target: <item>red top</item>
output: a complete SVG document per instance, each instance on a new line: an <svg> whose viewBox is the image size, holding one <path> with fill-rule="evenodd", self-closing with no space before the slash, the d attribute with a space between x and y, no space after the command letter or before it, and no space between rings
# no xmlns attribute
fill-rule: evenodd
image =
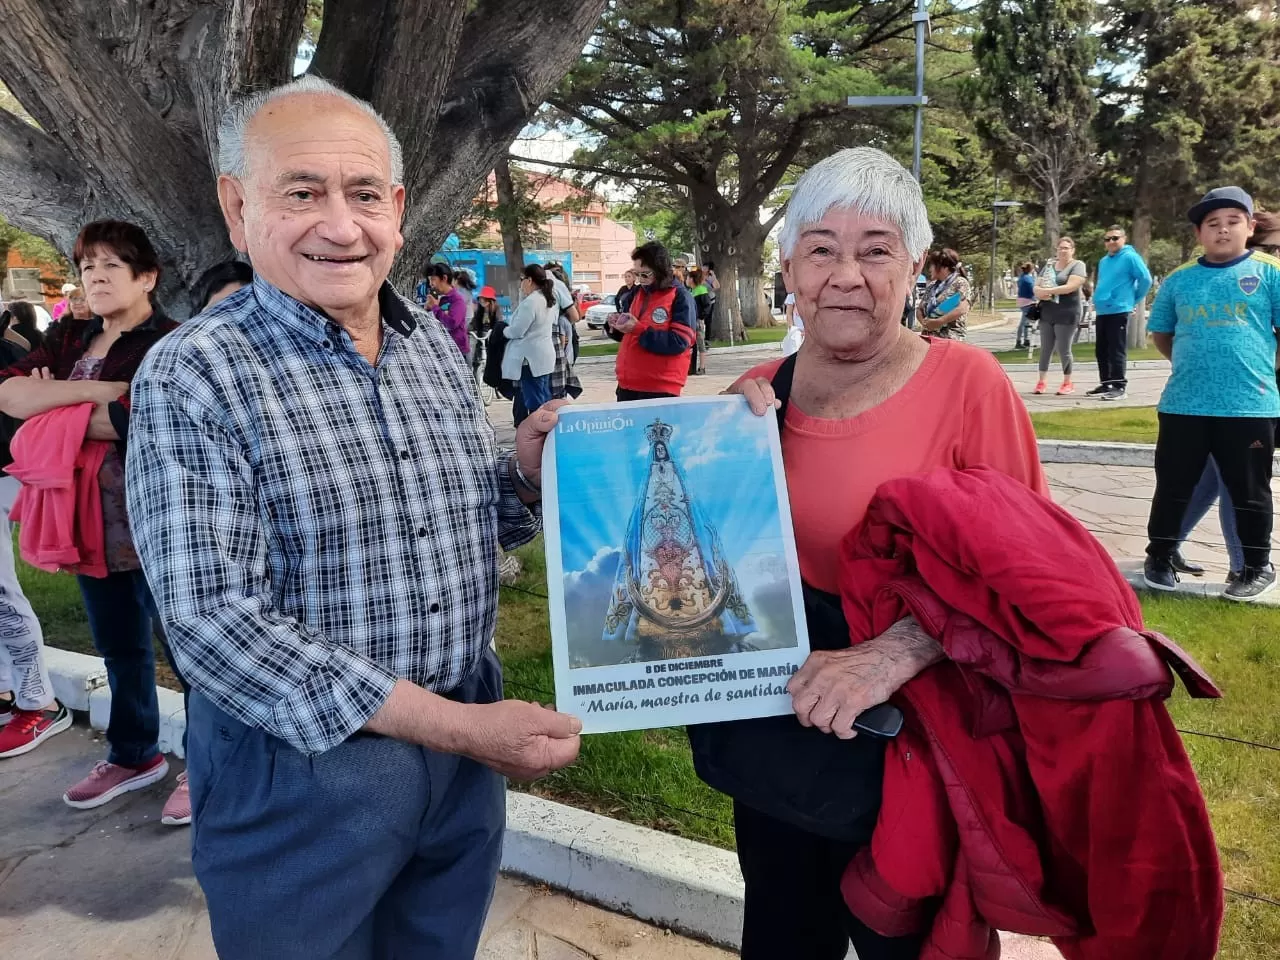
<svg viewBox="0 0 1280 960"><path fill-rule="evenodd" d="M1165 638L1145 630L1136 597L1102 546L1066 511L995 470L942 470L882 485L860 526L845 540L841 592L853 642L875 636L908 612L943 645L948 659L915 677L895 697L907 717L903 732L887 746L881 814L871 841L846 870L841 890L854 913L885 936L927 933L920 960L987 960L1000 954L995 929L1050 937L1068 960L1208 960L1216 953L1223 908L1222 878L1213 833L1193 769L1163 702L1173 688L1171 666L1195 697L1221 695L1193 661Z"/></svg>
<svg viewBox="0 0 1280 960"><path fill-rule="evenodd" d="M957 341L933 340L922 364L902 388L883 403L852 418L837 420L809 416L792 399L787 408L782 445L800 566L805 582L830 593L838 592L839 545L843 536L862 520L875 489L887 480L918 474L941 466L964 467L986 464L1039 491L1048 493L1030 419L1006 374L990 353ZM754 367L743 376L773 378L782 358Z"/></svg>
<svg viewBox="0 0 1280 960"><path fill-rule="evenodd" d="M623 337L617 357L616 373L619 386L627 390L679 395L687 381L690 363L688 351L694 340L694 334L678 304L682 288L673 286L663 290L651 290L641 286L626 306L638 321L634 329ZM651 339L645 335L651 331L665 333L680 346L680 352L660 353L647 349L642 341Z"/></svg>

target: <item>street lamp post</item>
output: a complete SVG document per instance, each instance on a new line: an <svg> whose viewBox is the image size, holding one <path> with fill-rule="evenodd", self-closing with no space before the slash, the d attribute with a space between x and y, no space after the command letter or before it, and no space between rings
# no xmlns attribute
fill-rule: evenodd
<svg viewBox="0 0 1280 960"><path fill-rule="evenodd" d="M1022 203L1015 201L1002 201L998 199L999 187L999 181L996 177L995 186L995 196L992 203L993 214L991 256L989 271L988 298L989 307L994 313L994 284L998 246L998 212L1001 207L1012 208L1020 207Z"/></svg>
<svg viewBox="0 0 1280 960"><path fill-rule="evenodd" d="M924 93L925 44L931 26L927 0L917 0L917 7L912 17L915 33L916 55L916 90L914 96L851 96L847 98L847 105L853 107L882 107L915 106L915 115L912 173L916 180L920 181L923 122L923 108L929 102Z"/></svg>

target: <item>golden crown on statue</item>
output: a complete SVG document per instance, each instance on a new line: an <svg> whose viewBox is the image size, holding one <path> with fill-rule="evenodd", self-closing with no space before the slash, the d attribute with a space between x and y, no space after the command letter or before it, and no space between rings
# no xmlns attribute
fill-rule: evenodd
<svg viewBox="0 0 1280 960"><path fill-rule="evenodd" d="M659 419L655 419L646 429L646 435L650 443L665 442L669 440L673 432L673 428Z"/></svg>

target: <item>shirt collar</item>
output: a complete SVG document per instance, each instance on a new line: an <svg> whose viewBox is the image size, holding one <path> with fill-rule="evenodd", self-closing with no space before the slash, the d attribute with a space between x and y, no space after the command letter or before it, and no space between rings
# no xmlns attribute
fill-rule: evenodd
<svg viewBox="0 0 1280 960"><path fill-rule="evenodd" d="M1209 261L1203 256L1198 258L1199 264L1205 267L1216 269L1222 269L1235 266L1249 259L1253 255L1253 250L1246 250L1246 252L1240 256L1231 260L1223 262L1213 262Z"/></svg>
<svg viewBox="0 0 1280 960"><path fill-rule="evenodd" d="M149 317L140 324L121 333L120 337L126 337L138 333L158 331L162 323L168 323L168 319L160 308L153 304L152 311ZM95 314L90 319L80 339L80 345L86 346L97 336L103 332L105 325L103 318Z"/></svg>
<svg viewBox="0 0 1280 960"><path fill-rule="evenodd" d="M338 325L324 314L286 294L259 275L254 275L253 292L259 307L272 316L313 342L322 345L332 337ZM417 328L417 321L408 307L389 282L384 281L378 293L379 306L383 323L405 338L411 336Z"/></svg>

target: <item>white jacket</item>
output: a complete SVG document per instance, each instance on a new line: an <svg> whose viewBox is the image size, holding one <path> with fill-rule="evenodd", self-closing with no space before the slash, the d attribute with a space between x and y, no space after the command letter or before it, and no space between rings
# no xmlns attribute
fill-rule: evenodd
<svg viewBox="0 0 1280 960"><path fill-rule="evenodd" d="M554 371L556 356L552 334L560 309L555 305L548 305L541 290L534 290L531 294L522 299L504 331L507 341L501 369L504 380L519 381L526 360L533 376L549 375Z"/></svg>

